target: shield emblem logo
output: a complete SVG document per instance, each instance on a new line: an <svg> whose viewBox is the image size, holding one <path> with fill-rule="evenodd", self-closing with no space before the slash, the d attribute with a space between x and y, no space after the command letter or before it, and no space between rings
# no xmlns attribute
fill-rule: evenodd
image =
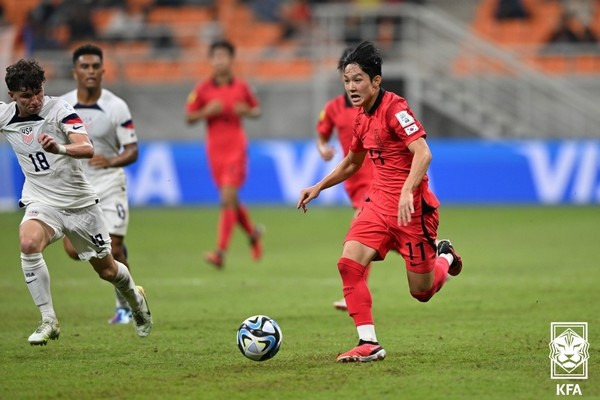
<svg viewBox="0 0 600 400"><path fill-rule="evenodd" d="M33 143L34 138L33 129L30 125L26 127L22 127L20 130L22 135L22 139L25 144L30 145Z"/></svg>
<svg viewBox="0 0 600 400"><path fill-rule="evenodd" d="M551 341L549 344L550 349L551 371L551 379L588 379L589 342L587 330L588 326L587 322L551 322Z"/></svg>

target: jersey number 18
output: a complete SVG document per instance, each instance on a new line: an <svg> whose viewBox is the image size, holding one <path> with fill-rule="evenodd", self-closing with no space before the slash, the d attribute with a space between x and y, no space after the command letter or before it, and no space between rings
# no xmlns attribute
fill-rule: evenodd
<svg viewBox="0 0 600 400"><path fill-rule="evenodd" d="M35 169L35 172L39 172L42 170L48 170L50 167L47 159L44 152L36 152L34 157L34 154L29 154L29 157L32 162Z"/></svg>

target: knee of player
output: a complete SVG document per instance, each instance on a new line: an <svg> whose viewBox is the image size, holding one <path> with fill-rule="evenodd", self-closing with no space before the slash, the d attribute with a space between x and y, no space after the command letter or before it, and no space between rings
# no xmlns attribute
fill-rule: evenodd
<svg viewBox="0 0 600 400"><path fill-rule="evenodd" d="M339 273L343 276L344 275L348 272L350 268L345 261L345 257L344 259L343 257L339 259L337 265Z"/></svg>
<svg viewBox="0 0 600 400"><path fill-rule="evenodd" d="M226 199L221 201L221 206L222 208L231 209L235 209L239 206L238 205L237 201L228 199Z"/></svg>
<svg viewBox="0 0 600 400"><path fill-rule="evenodd" d="M112 268L107 267L100 269L96 269L96 271L101 279L102 279L109 282L113 282L116 278L117 272L117 268Z"/></svg>
<svg viewBox="0 0 600 400"><path fill-rule="evenodd" d="M28 236L22 236L20 239L20 251L25 254L41 253L42 249L41 243L33 238Z"/></svg>

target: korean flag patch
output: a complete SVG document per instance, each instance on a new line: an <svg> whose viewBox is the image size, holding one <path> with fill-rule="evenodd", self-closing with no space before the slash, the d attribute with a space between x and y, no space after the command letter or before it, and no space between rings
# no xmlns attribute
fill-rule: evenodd
<svg viewBox="0 0 600 400"><path fill-rule="evenodd" d="M405 110L399 112L395 114L395 116L399 122L402 127L405 128L415 122L415 119L408 113L409 112Z"/></svg>
<svg viewBox="0 0 600 400"><path fill-rule="evenodd" d="M407 135L410 135L418 131L419 129L419 128L416 123L414 124L409 126L405 128L404 128Z"/></svg>

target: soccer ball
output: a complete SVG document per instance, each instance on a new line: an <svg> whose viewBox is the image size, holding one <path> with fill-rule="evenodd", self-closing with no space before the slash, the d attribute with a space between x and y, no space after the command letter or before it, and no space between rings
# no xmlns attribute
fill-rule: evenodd
<svg viewBox="0 0 600 400"><path fill-rule="evenodd" d="M282 332L279 326L274 320L267 316L261 315L256 315L250 317L243 321L238 330L237 335L237 343L240 350L243 355L248 358L255 361L264 361L269 359L276 355L280 348L282 341Z"/></svg>

